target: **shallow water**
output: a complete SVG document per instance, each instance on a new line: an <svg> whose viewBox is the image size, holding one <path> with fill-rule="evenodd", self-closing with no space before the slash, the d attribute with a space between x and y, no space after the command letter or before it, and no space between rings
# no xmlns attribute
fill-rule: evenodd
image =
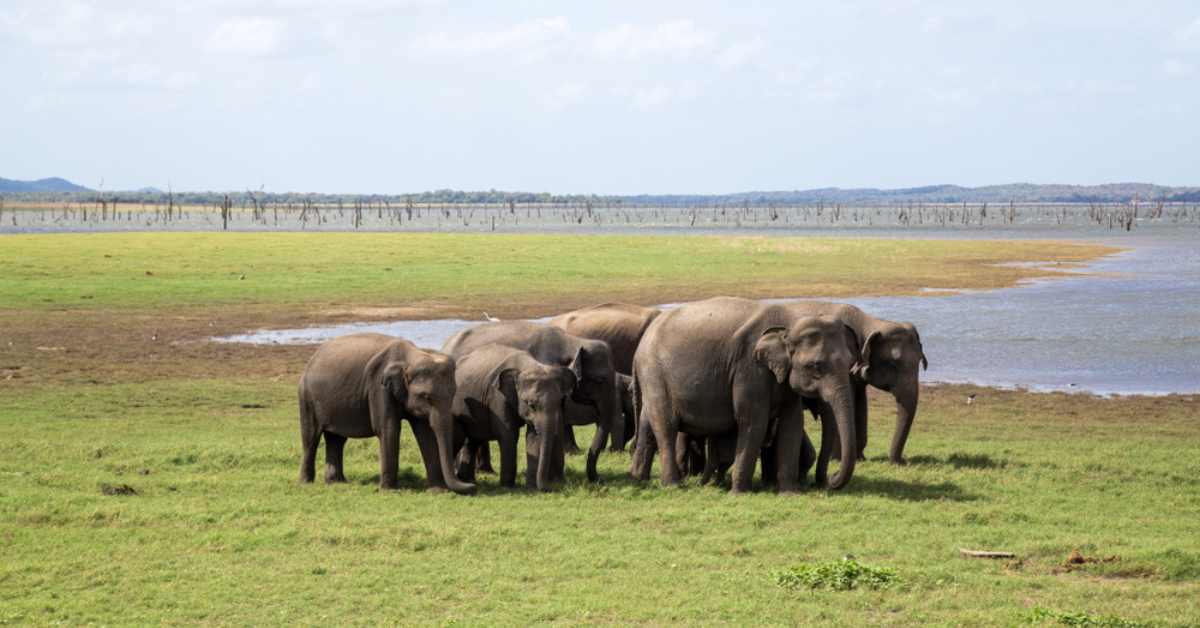
<svg viewBox="0 0 1200 628"><path fill-rule="evenodd" d="M930 364L925 381L974 383L992 386L1091 392L1101 394L1200 393L1200 244L1194 235L1176 233L1151 236L1134 236L1106 242L1135 248L1091 264L1084 274L1071 274L994 291L970 291L949 295L844 299L880 317L913 322L919 328ZM420 345L438 348L454 332L481 321L445 320L347 324L320 328L263 331L218 339L222 341L295 344L317 343L346 333L372 331L404 337Z"/></svg>

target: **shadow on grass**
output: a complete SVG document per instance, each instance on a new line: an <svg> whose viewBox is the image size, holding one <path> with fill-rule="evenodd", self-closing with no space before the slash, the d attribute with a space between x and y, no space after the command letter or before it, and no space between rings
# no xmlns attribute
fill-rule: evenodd
<svg viewBox="0 0 1200 628"><path fill-rule="evenodd" d="M958 485L951 482L941 482L934 484L929 484L886 478L862 476L856 474L844 490L839 492L853 495L860 494L872 494L901 501L920 501L941 500L963 502L979 500L979 496L963 491Z"/></svg>
<svg viewBox="0 0 1200 628"><path fill-rule="evenodd" d="M908 465L921 466L946 465L958 469L1002 469L1024 465L1020 463L1015 463L1006 459L998 459L986 454L975 454L953 453L944 458L936 456L924 455L910 457L907 461Z"/></svg>

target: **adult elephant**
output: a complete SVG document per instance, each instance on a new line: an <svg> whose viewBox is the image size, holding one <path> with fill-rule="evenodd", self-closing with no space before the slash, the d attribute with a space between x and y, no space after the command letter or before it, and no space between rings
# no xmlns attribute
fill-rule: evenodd
<svg viewBox="0 0 1200 628"><path fill-rule="evenodd" d="M519 431L525 429L527 463L526 482L529 487L546 491L557 474L555 468L562 464L561 434L564 423L564 406L577 382L577 376L567 367L543 364L524 351L500 345L489 345L468 353L457 360L456 373L457 392L454 398L453 413L468 444L459 460L458 469L460 480L474 482L475 460L473 454L479 446L493 440L500 441L500 483L510 488L515 485Z"/></svg>
<svg viewBox="0 0 1200 628"><path fill-rule="evenodd" d="M550 318L549 324L578 337L602 340L608 344L612 353L614 369L621 374L632 375L633 358L640 340L650 324L662 312L655 308L623 303L605 303L579 309Z"/></svg>
<svg viewBox="0 0 1200 628"><path fill-rule="evenodd" d="M549 324L576 336L604 341L609 345L613 358L613 364L616 371L627 376L632 374L633 357L644 332L661 311L655 308L631 304L610 302L582 308L550 318ZM627 414L625 438L612 440L611 451L622 451L635 433L636 418ZM572 427L569 423L565 435L565 447L568 452L578 451Z"/></svg>
<svg viewBox="0 0 1200 628"><path fill-rule="evenodd" d="M624 421L617 404L616 375L612 365L611 351L605 342L577 337L555 327L523 321L505 321L484 324L458 332L445 343L443 351L456 358L476 349L491 344L497 344L523 350L542 363L569 367L577 376L578 382L570 398L581 404L594 406L601 419L588 454L587 473L589 481L598 481L596 466L599 454L611 431L615 440L624 440Z"/></svg>
<svg viewBox="0 0 1200 628"><path fill-rule="evenodd" d="M818 408L822 423L822 446L817 462L817 479L835 490L843 487L852 477L856 461L851 455L844 458L836 475L827 478L827 467L835 438L848 450L856 444L853 393L849 375L860 350L854 332L840 322L828 317L798 317L783 306L738 298L721 297L693 303L664 313L649 327L636 353L634 363L635 404L639 409L639 437L632 470L636 479L649 479L654 447L661 450L661 480L664 485L677 485L681 479L674 452L677 432L706 437L736 433L732 488L737 493L751 490L754 470L771 422L775 421L773 442L778 453L778 486L781 491L797 491L802 481L800 470L804 438L803 415L806 403Z"/></svg>
<svg viewBox="0 0 1200 628"><path fill-rule="evenodd" d="M451 406L456 390L454 361L443 353L419 348L405 340L380 334L360 333L340 337L321 345L309 361L299 382L300 429L303 453L300 468L300 482L314 481L316 448L324 435L326 463L325 479L327 483L344 482L343 453L346 439L375 437L379 439L380 489L396 489L400 425L403 419L410 423L421 452L430 488L448 488L457 493L472 493L476 486L458 481L452 469L454 428Z"/></svg>
<svg viewBox="0 0 1200 628"><path fill-rule="evenodd" d="M894 397L896 405L896 424L889 451L891 463L904 464L903 452L917 412L919 397L920 371L929 365L916 327L910 323L890 321L874 317L851 305L816 301L803 301L785 304L794 316L825 316L837 319L853 330L862 343L861 355L854 376L857 445L854 450L860 459L864 458L868 434L868 406L866 402L866 385L888 392Z"/></svg>

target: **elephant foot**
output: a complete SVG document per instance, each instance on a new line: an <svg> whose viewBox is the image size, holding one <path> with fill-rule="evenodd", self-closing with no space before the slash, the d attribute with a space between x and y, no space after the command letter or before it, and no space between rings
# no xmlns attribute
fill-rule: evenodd
<svg viewBox="0 0 1200 628"><path fill-rule="evenodd" d="M342 475L326 475L324 480L327 485L347 483L347 479Z"/></svg>
<svg viewBox="0 0 1200 628"><path fill-rule="evenodd" d="M906 459L902 457L895 458L890 458L890 462L895 465L904 466L908 464Z"/></svg>

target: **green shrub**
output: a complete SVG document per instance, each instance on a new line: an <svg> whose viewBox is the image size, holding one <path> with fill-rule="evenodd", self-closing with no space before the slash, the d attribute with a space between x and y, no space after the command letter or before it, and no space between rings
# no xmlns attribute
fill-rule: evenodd
<svg viewBox="0 0 1200 628"><path fill-rule="evenodd" d="M887 588L899 580L898 575L894 569L865 566L850 558L809 565L803 564L778 572L774 575L777 586L793 590L806 589L823 589L837 591L846 591L858 588L879 589Z"/></svg>

